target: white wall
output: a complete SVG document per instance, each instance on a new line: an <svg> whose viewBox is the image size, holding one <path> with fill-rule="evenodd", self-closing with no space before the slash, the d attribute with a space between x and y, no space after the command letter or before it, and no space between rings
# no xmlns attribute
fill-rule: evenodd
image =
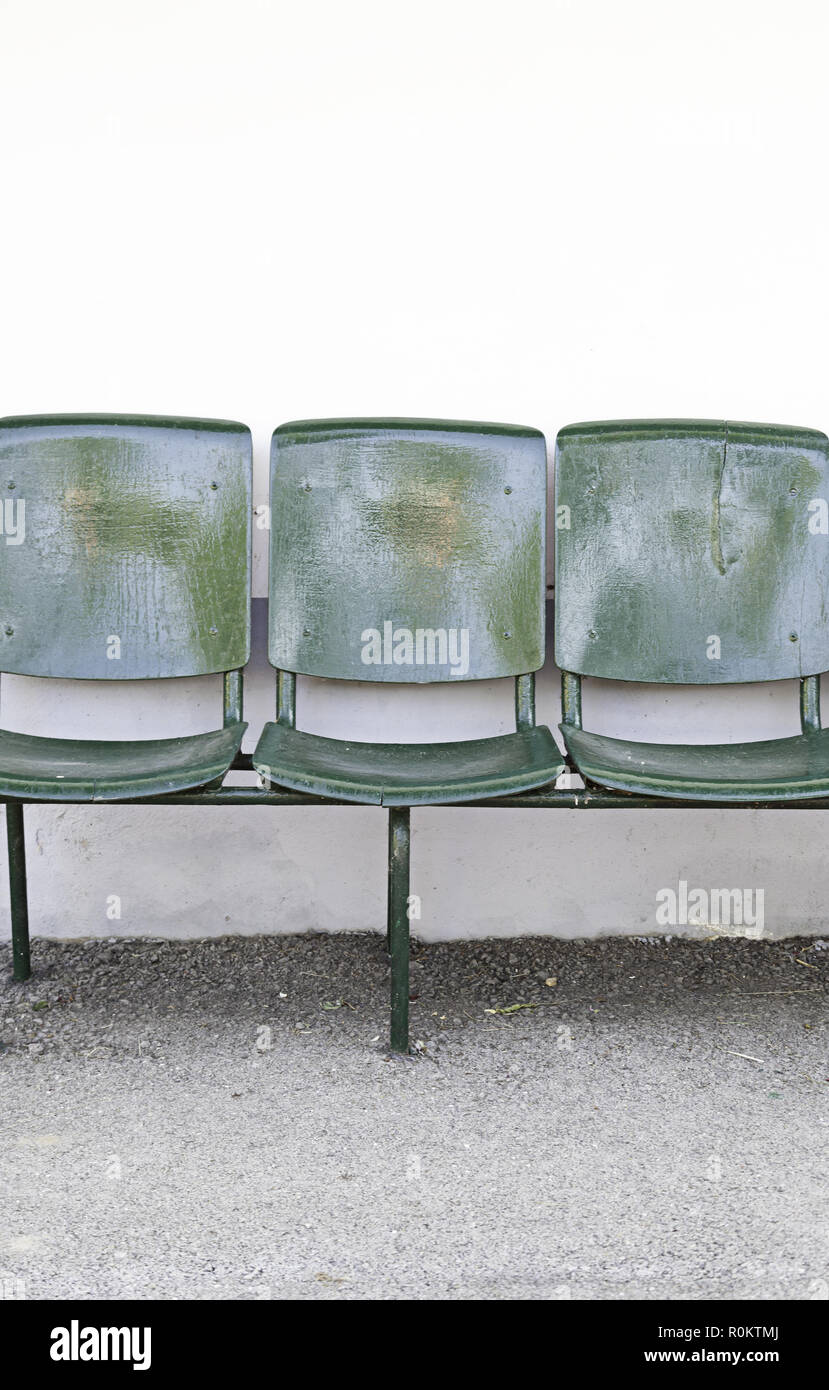
<svg viewBox="0 0 829 1390"><path fill-rule="evenodd" d="M568 420L683 414L829 425L824 333L827 303L827 9L817 0L701 0L671 5L654 0L416 0L305 0L192 0L0 0L0 412L140 411L240 418L255 430L258 503L265 500L268 434L283 419L342 414L412 414L527 422L553 435ZM548 932L557 936L654 931L655 891L676 884L764 887L766 930L778 935L825 930L827 818L799 812L548 813L444 810L414 813L413 888L424 897L423 936ZM384 909L385 816L376 810L74 808L27 809L32 929L49 935L184 934L380 927ZM95 687L3 678L2 723L34 732L149 737L215 725L219 695L215 682ZM300 682L300 725L365 738L453 738L510 728L510 690L495 686L386 691ZM796 691L787 685L748 691L587 690L587 712L595 727L704 741L796 731ZM272 675L258 662L249 681L248 717L255 733L272 711ZM557 722L558 682L550 670L540 683L540 718ZM256 531L256 594L266 593L266 531ZM107 895L122 897L121 921L106 920Z"/></svg>

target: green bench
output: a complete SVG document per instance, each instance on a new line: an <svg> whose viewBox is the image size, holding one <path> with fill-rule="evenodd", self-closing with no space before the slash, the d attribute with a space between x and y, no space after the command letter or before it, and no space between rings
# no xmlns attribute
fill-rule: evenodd
<svg viewBox="0 0 829 1390"><path fill-rule="evenodd" d="M272 437L268 649L276 674L276 719L264 727L253 755L243 754L243 675L250 644L251 436L245 426L229 422L114 416L60 416L0 420L5 543L0 542L0 671L87 681L223 674L222 727L186 738L103 742L0 732L0 798L6 803L14 976L23 981L30 973L23 807L28 802L125 801L163 805L381 805L389 808L387 939L391 958L391 1042L394 1052L408 1051L410 807L442 805L587 809L717 805L829 806L829 734L820 730L818 674L829 667L827 436L802 429L687 421L611 422L566 427L556 443L556 660L562 672L562 755L549 729L535 722L534 674L544 662L546 453L543 435L527 428L451 421L323 420L282 425ZM792 678L800 680L801 735L736 745L663 745L610 738L582 727L582 678L704 685ZM324 737L297 728L296 676L398 684L511 678L515 689L515 731L454 743L375 744ZM228 785L231 770L258 773L259 786Z"/></svg>

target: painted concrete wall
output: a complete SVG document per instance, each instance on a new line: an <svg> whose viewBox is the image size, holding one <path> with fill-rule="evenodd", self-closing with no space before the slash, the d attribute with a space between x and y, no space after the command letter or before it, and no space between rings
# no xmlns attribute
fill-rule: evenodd
<svg viewBox="0 0 829 1390"><path fill-rule="evenodd" d="M280 420L327 414L404 414L519 421L554 433L566 421L620 416L693 415L829 425L824 323L827 315L825 154L829 105L823 65L829 14L817 1L665 4L640 0L375 3L150 0L117 7L99 0L0 0L1 267L0 413L87 410L215 415L246 420L256 435L256 503L265 503L268 435ZM669 931L655 917L660 889L762 888L766 933L825 932L827 817L803 812L527 813L445 809L413 813L413 890L423 898L418 931L426 938L535 932L564 936ZM381 928L384 913L385 820L381 811L70 807L27 810L32 930L57 937ZM215 726L220 698L216 681L100 686L2 678L0 713L5 728L94 737L156 737ZM361 738L452 739L508 730L513 712L508 685L385 690L299 681L300 727ZM703 742L796 732L796 689L787 685L703 692L589 685L584 699L589 724L605 731ZM255 734L273 710L273 680L259 640L248 680L246 715ZM551 667L539 682L539 718L557 723L559 680ZM255 528L255 594L266 593L267 530Z"/></svg>

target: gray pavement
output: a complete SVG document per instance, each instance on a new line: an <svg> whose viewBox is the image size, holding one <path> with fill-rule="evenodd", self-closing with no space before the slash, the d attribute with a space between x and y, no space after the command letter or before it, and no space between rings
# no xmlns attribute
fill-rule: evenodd
<svg viewBox="0 0 829 1390"><path fill-rule="evenodd" d="M802 1299L829 1296L829 1204L825 1182L829 1124L829 951L821 942L524 939L414 946L412 1059L391 1059L386 1049L387 961L378 935L34 943L32 981L11 983L9 946L0 946L0 1293L42 1297L284 1298Z"/></svg>

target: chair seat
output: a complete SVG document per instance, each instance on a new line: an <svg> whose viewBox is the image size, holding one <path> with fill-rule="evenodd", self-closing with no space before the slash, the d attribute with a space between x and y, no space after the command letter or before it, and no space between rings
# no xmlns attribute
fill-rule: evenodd
<svg viewBox="0 0 829 1390"><path fill-rule="evenodd" d="M225 775L239 749L247 724L240 721L220 730L185 737L146 741L108 741L55 739L0 730L0 795L38 800L71 800L98 801L120 800L168 793L198 787Z"/></svg>
<svg viewBox="0 0 829 1390"><path fill-rule="evenodd" d="M724 800L739 802L806 799L829 796L829 729L786 738L735 744L703 745L652 744L619 740L561 724L566 746L581 775L588 781L623 791L691 801Z"/></svg>
<svg viewBox="0 0 829 1390"><path fill-rule="evenodd" d="M563 770L563 760L549 728L540 727L496 737L458 742L409 745L348 742L303 732L281 724L269 723L264 729L253 757L254 768L268 781L285 787L347 801L389 806L443 804L521 792L552 782Z"/></svg>

